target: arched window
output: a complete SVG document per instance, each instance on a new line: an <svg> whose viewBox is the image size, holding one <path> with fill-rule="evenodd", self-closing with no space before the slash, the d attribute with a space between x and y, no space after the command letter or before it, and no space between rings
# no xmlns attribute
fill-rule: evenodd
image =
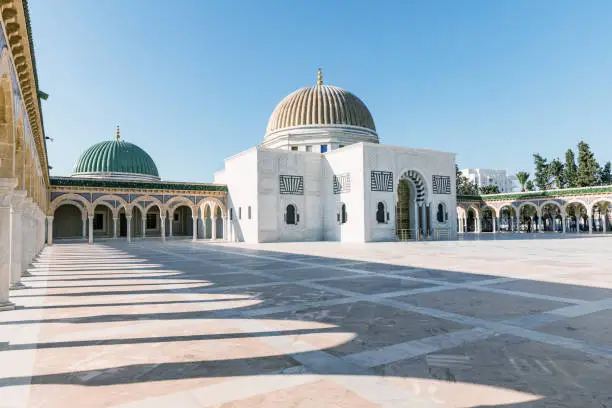
<svg viewBox="0 0 612 408"><path fill-rule="evenodd" d="M340 220L341 218L341 223L343 224L347 222L347 218L346 205L343 203L342 202L341 209L341 215Z"/></svg>
<svg viewBox="0 0 612 408"><path fill-rule="evenodd" d="M251 206L248 206L248 219L251 219Z"/></svg>
<svg viewBox="0 0 612 408"><path fill-rule="evenodd" d="M377 207L376 215L376 219L378 223L385 223L385 206L383 202L378 202Z"/></svg>
<svg viewBox="0 0 612 408"><path fill-rule="evenodd" d="M241 220L241 207L239 207L238 210L238 219Z"/></svg>
<svg viewBox="0 0 612 408"><path fill-rule="evenodd" d="M444 223L448 220L448 215L446 211L445 206L443 203L439 203L438 205L436 217L438 222L440 223Z"/></svg>
<svg viewBox="0 0 612 408"><path fill-rule="evenodd" d="M294 205L290 204L286 207L286 211L285 218L286 224L290 224L294 225L297 224L296 209Z"/></svg>

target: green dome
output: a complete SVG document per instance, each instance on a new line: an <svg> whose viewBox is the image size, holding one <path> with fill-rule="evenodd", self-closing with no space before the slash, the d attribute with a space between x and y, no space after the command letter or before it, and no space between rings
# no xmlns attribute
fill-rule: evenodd
<svg viewBox="0 0 612 408"><path fill-rule="evenodd" d="M87 149L80 157L76 163L72 175L74 177L117 178L124 179L155 180L159 180L159 176L157 168L151 157L141 148L131 143L121 140L113 140L98 143Z"/></svg>

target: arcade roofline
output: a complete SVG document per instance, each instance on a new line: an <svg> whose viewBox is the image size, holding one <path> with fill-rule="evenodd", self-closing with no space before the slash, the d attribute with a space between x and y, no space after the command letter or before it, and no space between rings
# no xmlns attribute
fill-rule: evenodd
<svg viewBox="0 0 612 408"><path fill-rule="evenodd" d="M612 185L605 186L583 187L547 190L529 191L517 193L484 194L480 195L457 195L457 202L491 201L503 201L510 200L533 199L539 199L560 197L582 195L592 195L609 193L612 194Z"/></svg>
<svg viewBox="0 0 612 408"><path fill-rule="evenodd" d="M138 181L127 181L103 179L78 178L74 177L56 177L50 177L50 189L81 188L89 188L96 189L100 188L107 189L132 190L147 190L170 191L176 192L180 191L185 192L218 192L227 193L227 185L207 183L191 183L164 181L148 181L144 182Z"/></svg>

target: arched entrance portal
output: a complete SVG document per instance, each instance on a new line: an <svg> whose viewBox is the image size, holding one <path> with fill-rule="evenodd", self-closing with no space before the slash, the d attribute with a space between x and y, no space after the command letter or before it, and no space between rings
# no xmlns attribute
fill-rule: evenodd
<svg viewBox="0 0 612 408"><path fill-rule="evenodd" d="M563 230L561 213L561 209L558 205L549 203L544 205L541 210L542 223L542 230L546 232L560 232Z"/></svg>
<svg viewBox="0 0 612 408"><path fill-rule="evenodd" d="M77 204L66 203L59 206L54 213L53 224L53 228L52 230L54 239L71 238L77 238L81 239L84 238L83 231L84 220L83 211Z"/></svg>
<svg viewBox="0 0 612 408"><path fill-rule="evenodd" d="M429 236L431 216L426 212L429 211L429 207L425 206L426 200L426 185L422 176L417 172L413 170L407 170L402 173L397 186L398 198L396 208L396 234L400 240L418 239Z"/></svg>
<svg viewBox="0 0 612 408"><path fill-rule="evenodd" d="M402 241L414 239L416 238L416 225L415 221L416 211L416 202L414 198L413 185L412 187L408 181L404 179L399 181L398 188L397 187L398 198L396 208L396 233L398 238Z"/></svg>

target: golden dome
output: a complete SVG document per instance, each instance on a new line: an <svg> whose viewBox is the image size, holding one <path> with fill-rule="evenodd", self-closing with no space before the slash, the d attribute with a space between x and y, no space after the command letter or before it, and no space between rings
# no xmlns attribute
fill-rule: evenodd
<svg viewBox="0 0 612 408"><path fill-rule="evenodd" d="M299 89L290 94L279 103L270 117L267 128L266 136L284 130L301 127L327 127L358 128L377 137L375 125L371 114L365 104L356 96L344 89L334 86L322 84L322 79L320 76L317 85Z"/></svg>

